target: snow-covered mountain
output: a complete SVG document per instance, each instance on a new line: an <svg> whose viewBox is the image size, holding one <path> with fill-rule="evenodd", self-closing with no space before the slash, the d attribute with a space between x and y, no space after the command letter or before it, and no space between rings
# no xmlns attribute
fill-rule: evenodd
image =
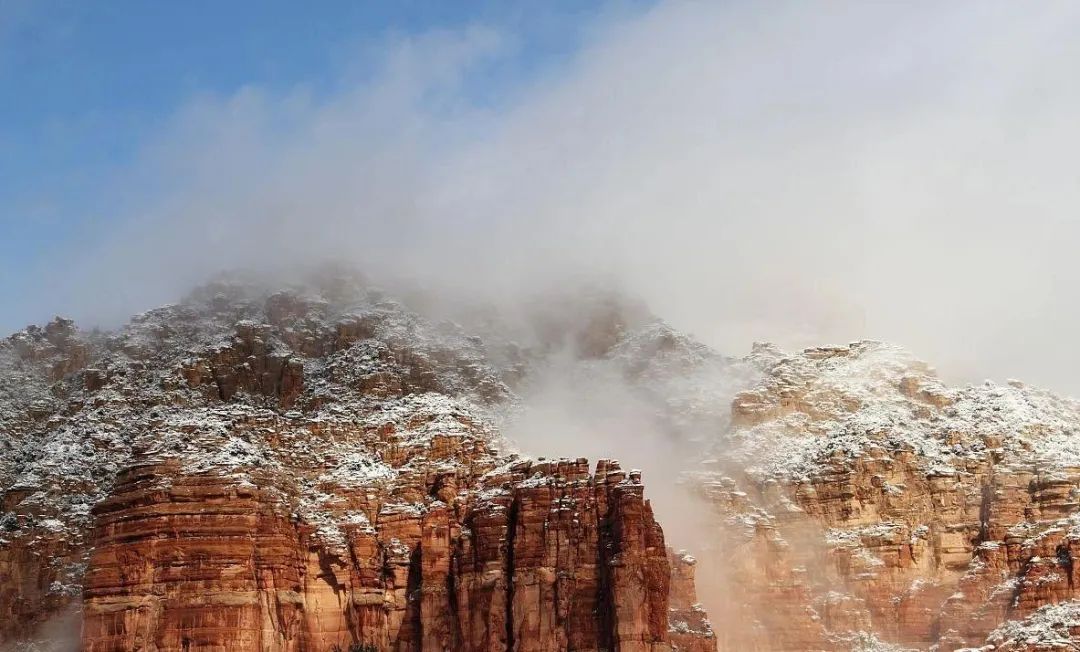
<svg viewBox="0 0 1080 652"><path fill-rule="evenodd" d="M0 341L0 635L13 649L166 650L496 649L751 650L1056 650L1080 643L1074 558L1080 549L1080 404L1019 383L950 388L927 365L895 346L870 341L789 353L761 344L741 359L718 354L614 291L558 292L514 307L448 305L421 293L379 291L358 274L338 269L320 271L284 288L239 273L220 277L177 303L144 313L114 332L83 331L62 318ZM644 470L625 469L613 457L625 459Z"/></svg>

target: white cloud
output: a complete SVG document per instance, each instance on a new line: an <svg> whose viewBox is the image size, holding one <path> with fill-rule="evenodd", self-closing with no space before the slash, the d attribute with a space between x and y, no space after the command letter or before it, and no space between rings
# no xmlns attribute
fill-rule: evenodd
<svg viewBox="0 0 1080 652"><path fill-rule="evenodd" d="M77 282L63 280L57 301L85 315L114 317L174 297L216 268L243 265L271 267L325 255L352 258L474 291L506 291L576 273L611 274L645 297L661 315L730 353L741 353L756 338L796 345L868 337L898 341L957 375L1015 376L1079 393L1080 350L1072 346L1080 315L1072 290L1080 277L1073 250L1080 234L1078 83L1080 7L1073 3L669 3L605 24L566 68L491 106L472 103L468 89L485 81L486 63L507 55L508 35L479 28L398 41L387 49L383 70L368 80L349 80L331 97L273 96L255 87L191 102L128 178L140 190L130 228L75 263Z"/></svg>

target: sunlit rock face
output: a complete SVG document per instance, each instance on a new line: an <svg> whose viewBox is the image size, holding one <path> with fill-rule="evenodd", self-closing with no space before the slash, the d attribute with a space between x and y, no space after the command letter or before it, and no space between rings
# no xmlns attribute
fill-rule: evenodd
<svg viewBox="0 0 1080 652"><path fill-rule="evenodd" d="M117 333L82 333L64 319L19 333L0 344L0 492L0 642L27 649L142 650L714 650L716 637L694 594L694 561L669 551L637 471L624 470L613 460L535 460L521 457L499 436L498 423L519 406L515 387L561 338L593 360L612 355L628 328L612 310L600 311L605 318L548 328L543 341L525 346L419 316L350 275L332 275L286 291L268 291L246 281L226 279L200 289L182 302L138 316Z"/></svg>
<svg viewBox="0 0 1080 652"><path fill-rule="evenodd" d="M698 581L705 586L740 587L709 602L716 622L742 622L744 627L718 628L721 649L801 650L912 649L1072 650L1080 639L1068 633L1076 624L1047 622L1046 605L1070 604L1080 596L1075 558L1080 552L1080 408L1075 402L1016 383L959 388L946 387L928 366L887 345L865 342L843 347L812 349L793 355L762 345L750 356L764 372L761 382L733 400L732 428L716 440L710 459L690 479L711 506L719 537L714 554L723 560ZM1022 637L1015 622L1039 616L1046 627L1029 626Z"/></svg>
<svg viewBox="0 0 1080 652"><path fill-rule="evenodd" d="M1073 401L1015 382L951 388L926 364L891 345L869 342L790 353L762 344L741 360L720 355L614 294L547 298L533 313L507 320L490 311L412 309L353 274L333 273L281 290L232 276L200 288L180 303L144 313L116 332L84 332L62 318L0 342L0 637L25 649L148 650L723 650L728 651L1065 650L1080 644L1076 558L1080 551L1080 408ZM530 389L550 382L584 406L628 411L610 442L612 455L648 449L644 476L612 460L523 458L503 436L531 410ZM678 492L657 515L646 498L679 479ZM670 551L673 532L689 552Z"/></svg>
<svg viewBox="0 0 1080 652"><path fill-rule="evenodd" d="M439 443L442 457L435 466L405 467L389 482L319 483L319 491L336 497L323 507L327 521L318 528L298 516L298 506L287 499L295 491L267 473L178 475L170 466L144 465L123 472L114 493L96 507L97 527L85 585L82 641L84 650L176 649L325 650L359 644L381 649L449 650L670 649L669 610L672 568L660 530L642 496L642 484L610 462L601 462L592 474L585 460L502 464L465 437ZM397 432L374 444L402 445ZM691 635L708 649L711 638ZM418 450L403 453L415 464Z"/></svg>

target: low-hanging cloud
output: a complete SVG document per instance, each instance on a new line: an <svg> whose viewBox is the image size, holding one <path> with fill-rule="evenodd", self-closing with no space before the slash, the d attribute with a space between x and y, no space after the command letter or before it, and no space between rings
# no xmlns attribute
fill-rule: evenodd
<svg viewBox="0 0 1080 652"><path fill-rule="evenodd" d="M741 354L754 339L794 346L867 337L898 341L960 378L1013 376L1080 394L1071 370L1080 364L1073 334L1080 326L1080 310L1071 293L1080 276L1072 251L1080 235L1079 114L1080 7L1074 3L669 3L598 25L573 60L495 98L475 92L496 63L516 56L515 35L484 26L388 40L374 71L343 78L335 92L277 94L255 87L190 101L113 187L122 223L50 280L42 306L105 322L173 298L218 269L245 265L280 271L328 256L418 279L453 292L499 296L576 277L609 277L645 299L656 312L728 353Z"/></svg>

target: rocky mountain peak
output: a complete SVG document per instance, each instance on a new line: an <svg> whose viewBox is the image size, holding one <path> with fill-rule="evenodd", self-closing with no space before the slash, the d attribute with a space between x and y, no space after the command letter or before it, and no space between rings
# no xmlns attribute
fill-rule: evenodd
<svg viewBox="0 0 1080 652"><path fill-rule="evenodd" d="M220 277L176 303L143 313L113 333L82 333L67 319L19 332L0 345L0 492L4 500L0 544L0 636L28 646L50 614L79 613L81 649L204 649L324 650L366 645L381 649L548 649L552 647L714 650L715 636L693 594L693 564L668 551L637 472L624 472L616 461L523 459L499 434L498 422L522 400L514 391L550 348L518 345L511 338L473 335L458 323L425 317L355 277L315 277L282 291L239 276Z"/></svg>
<svg viewBox="0 0 1080 652"><path fill-rule="evenodd" d="M26 329L0 342L0 634L17 649L61 649L58 622L87 650L278 649L282 650L387 649L862 650L1058 650L1074 644L1080 541L1080 404L1016 381L952 387L930 366L898 346L870 340L790 352L762 342L742 358L723 356L616 293L591 291L506 307L453 305L420 290L379 290L360 275L332 269L285 285L236 274L219 277L176 303L144 312L116 331L81 331L68 319ZM574 443L643 459L644 474L610 459L524 457L518 446L536 447L571 424ZM521 422L539 410L540 441L513 440ZM690 552L674 552L660 523L667 523Z"/></svg>

